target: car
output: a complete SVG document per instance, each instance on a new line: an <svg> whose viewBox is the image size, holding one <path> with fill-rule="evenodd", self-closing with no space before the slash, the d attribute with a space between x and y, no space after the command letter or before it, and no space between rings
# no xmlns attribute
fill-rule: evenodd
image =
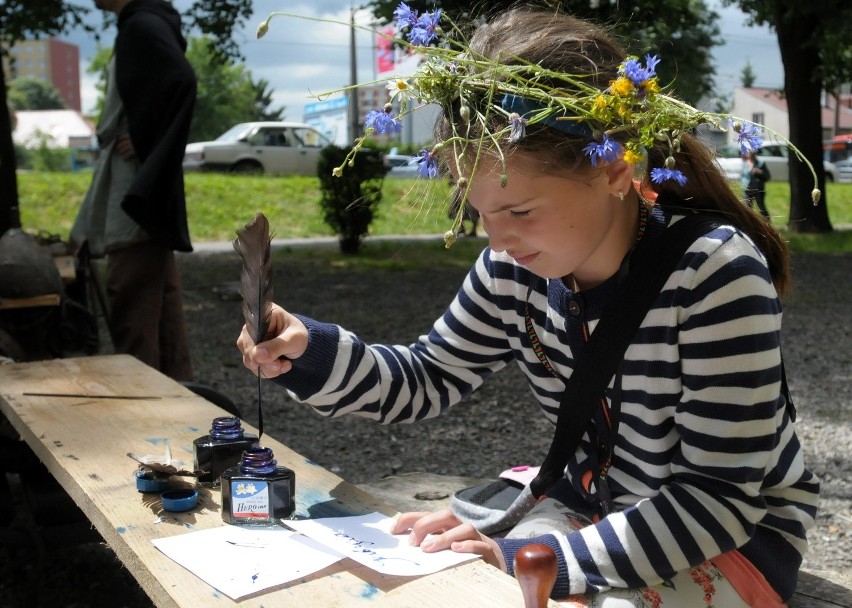
<svg viewBox="0 0 852 608"><path fill-rule="evenodd" d="M847 159L838 161L834 164L837 171L837 177L836 182L841 183L852 183L852 158L847 158Z"/></svg>
<svg viewBox="0 0 852 608"><path fill-rule="evenodd" d="M323 147L331 144L330 140L311 125L292 122L247 122L235 125L213 141L189 143L186 147L183 163L184 171L219 171L233 173L276 175L303 175L316 176L320 152Z"/></svg>
<svg viewBox="0 0 852 608"><path fill-rule="evenodd" d="M415 156L392 154L385 155L385 164L389 169L387 176L394 177L418 177L420 166L420 156Z"/></svg>
<svg viewBox="0 0 852 608"><path fill-rule="evenodd" d="M762 146L757 155L758 159L765 162L770 173L771 181L789 182L789 158L790 152L786 144L773 143ZM717 151L716 160L727 179L740 182L743 159L741 158L739 146L726 146ZM824 160L823 164L827 182L838 182L838 171L834 164ZM794 162L798 162L798 158L794 158Z"/></svg>

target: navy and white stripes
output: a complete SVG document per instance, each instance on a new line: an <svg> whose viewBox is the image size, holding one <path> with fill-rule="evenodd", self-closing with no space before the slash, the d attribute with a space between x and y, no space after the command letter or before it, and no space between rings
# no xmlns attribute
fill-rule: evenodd
<svg viewBox="0 0 852 608"><path fill-rule="evenodd" d="M621 413L608 482L619 511L578 532L542 540L559 548L558 595L655 584L721 553L739 547L784 598L790 594L816 511L819 483L803 465L801 451L780 392L780 305L764 260L749 239L731 227L722 226L696 241L671 275L625 355L622 371ZM352 412L385 423L409 422L436 415L458 402L511 360L517 361L547 417L555 422L564 382L552 376L537 357L525 327L524 311L527 306L545 355L560 378L568 378L584 346L580 325L585 318L592 330L616 286L614 278L593 289L574 294L559 280L545 280L516 265L508 256L486 249L471 271L457 297L431 331L409 347L367 345L342 328L303 318L310 331L310 347L289 372L275 380L328 417ZM568 465L567 476L573 485L582 473L588 445L586 438ZM656 207L649 222L648 238L660 233L670 220ZM509 564L523 541L499 540Z"/></svg>

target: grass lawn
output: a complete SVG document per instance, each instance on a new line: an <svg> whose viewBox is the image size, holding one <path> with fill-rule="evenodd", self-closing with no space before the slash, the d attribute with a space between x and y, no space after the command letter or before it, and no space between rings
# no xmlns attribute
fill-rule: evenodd
<svg viewBox="0 0 852 608"><path fill-rule="evenodd" d="M318 179L309 177L259 177L193 173L185 176L191 237L197 242L233 240L235 232L260 211L268 217L277 238L295 238L334 235L323 220L319 204L320 192ZM393 179L385 179L382 201L370 231L374 235L443 234L449 227L446 211L449 187L446 180ZM91 172L65 173L36 173L19 173L18 178L22 224L30 232L43 231L67 238L75 216L91 181ZM771 181L767 186L767 204L775 224L789 239L795 251L852 252L852 184L828 184L825 195L832 224L842 228L829 234L807 235L786 232L789 201L789 185Z"/></svg>

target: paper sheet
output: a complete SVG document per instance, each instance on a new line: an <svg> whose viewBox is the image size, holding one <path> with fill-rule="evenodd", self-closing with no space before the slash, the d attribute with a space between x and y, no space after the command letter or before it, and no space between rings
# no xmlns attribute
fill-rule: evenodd
<svg viewBox="0 0 852 608"><path fill-rule="evenodd" d="M390 575L409 576L430 574L460 563L478 558L476 554L461 554L447 550L434 553L425 553L418 547L408 545L408 534L390 535L393 519L377 512L362 516L325 518L310 520L286 520L285 524L331 549L379 572Z"/></svg>
<svg viewBox="0 0 852 608"><path fill-rule="evenodd" d="M152 540L153 544L166 555L218 590L235 600L240 598L314 573L340 560L341 555L306 537L281 528L242 527L224 524L220 527Z"/></svg>

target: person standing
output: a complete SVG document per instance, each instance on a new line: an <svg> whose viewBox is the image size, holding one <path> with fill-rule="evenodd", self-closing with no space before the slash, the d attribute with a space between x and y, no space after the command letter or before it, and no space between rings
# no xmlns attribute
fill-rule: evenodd
<svg viewBox="0 0 852 608"><path fill-rule="evenodd" d="M760 212L765 218L769 219L769 214L765 202L765 184L770 178L769 170L765 162L759 159L752 149L743 160L742 182L746 203L751 207L756 204Z"/></svg>
<svg viewBox="0 0 852 608"><path fill-rule="evenodd" d="M180 274L173 251L192 252L187 220L182 166L196 95L196 76L185 56L186 41L182 34L180 16L170 4L162 0L94 0L97 8L117 14L118 31L109 65L104 106L97 130L100 152L92 182L71 231L71 241L94 257L106 257L110 332L115 352L130 354L178 381L193 379L185 326Z"/></svg>

